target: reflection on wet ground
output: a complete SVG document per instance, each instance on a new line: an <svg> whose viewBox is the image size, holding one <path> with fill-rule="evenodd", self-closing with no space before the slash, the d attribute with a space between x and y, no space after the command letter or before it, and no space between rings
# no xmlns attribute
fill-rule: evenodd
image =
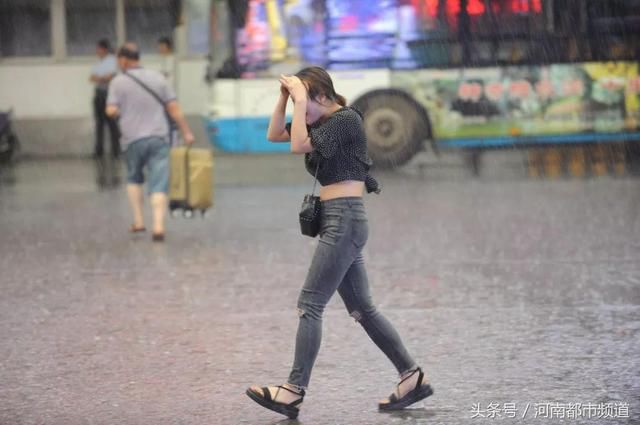
<svg viewBox="0 0 640 425"><path fill-rule="evenodd" d="M132 237L126 232L130 219L124 188L126 174L122 164L87 161L33 161L0 171L0 282L0 424L317 424L639 423L640 414L640 193L637 179L628 178L546 181L504 177L473 179L456 170L451 177L407 171L377 173L384 187L382 194L365 198L372 232L364 252L375 302L400 331L408 347L426 370L436 393L417 408L390 414L377 413L376 401L390 393L396 379L393 369L335 298L325 313L323 344L299 421L288 421L259 407L243 394L247 385L283 382L292 358L296 321L295 304L315 242L299 235L296 209L313 180L302 171L299 157L226 157L217 158L215 206L209 219L170 219L166 244L151 244L149 234ZM577 420L566 417L577 413L575 403L583 403Z"/></svg>
<svg viewBox="0 0 640 425"><path fill-rule="evenodd" d="M102 158L94 160L96 175L96 186L100 189L110 189L119 187L123 181L123 175L124 173L126 178L126 172L122 169L124 168L120 160L109 157Z"/></svg>

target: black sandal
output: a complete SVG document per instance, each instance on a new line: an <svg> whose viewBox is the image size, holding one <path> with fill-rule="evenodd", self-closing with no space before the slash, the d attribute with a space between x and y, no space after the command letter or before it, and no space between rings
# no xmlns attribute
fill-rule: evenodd
<svg viewBox="0 0 640 425"><path fill-rule="evenodd" d="M262 394L259 393L250 388L246 390L246 394L253 400L262 406L278 413L285 415L290 419L295 419L298 417L299 411L298 405L302 403L305 395L305 391L297 392L286 387L278 385L276 393L273 398L268 388L269 387L262 387ZM275 400L278 394L281 389L283 389L300 396L300 398L288 404L277 402Z"/></svg>
<svg viewBox="0 0 640 425"><path fill-rule="evenodd" d="M379 410L384 411L399 410L426 398L434 393L433 388L428 384L422 385L424 374L421 368L417 368L400 382L397 387L399 388L400 384L411 377L417 372L419 372L419 376L415 388L400 398L397 397L395 392L390 395L388 403L379 403Z"/></svg>

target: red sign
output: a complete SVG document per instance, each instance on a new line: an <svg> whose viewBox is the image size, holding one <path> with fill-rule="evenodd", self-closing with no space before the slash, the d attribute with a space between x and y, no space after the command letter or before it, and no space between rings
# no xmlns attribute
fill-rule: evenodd
<svg viewBox="0 0 640 425"><path fill-rule="evenodd" d="M531 91L531 85L528 81L524 80L518 80L511 83L509 89L510 96L513 98L525 98L529 96Z"/></svg>
<svg viewBox="0 0 640 425"><path fill-rule="evenodd" d="M578 79L568 80L563 82L563 96L579 96L583 95L584 91L584 85L583 81Z"/></svg>
<svg viewBox="0 0 640 425"><path fill-rule="evenodd" d="M636 77L629 80L628 87L629 91L636 94L640 93L640 77Z"/></svg>
<svg viewBox="0 0 640 425"><path fill-rule="evenodd" d="M478 83L461 83L458 90L458 97L464 100L478 101L482 94L482 86Z"/></svg>
<svg viewBox="0 0 640 425"><path fill-rule="evenodd" d="M498 82L494 82L486 85L485 90L486 95L490 100L497 101L501 99L504 93L504 87L502 83Z"/></svg>
<svg viewBox="0 0 640 425"><path fill-rule="evenodd" d="M540 80L536 85L536 91L540 99L546 100L552 97L554 93L554 89L552 84L550 80Z"/></svg>

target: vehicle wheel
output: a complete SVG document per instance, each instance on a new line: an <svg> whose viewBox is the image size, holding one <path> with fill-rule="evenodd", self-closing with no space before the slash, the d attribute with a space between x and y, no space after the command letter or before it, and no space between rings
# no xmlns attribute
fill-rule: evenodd
<svg viewBox="0 0 640 425"><path fill-rule="evenodd" d="M357 99L352 105L364 114L364 125L368 142L368 152L375 165L384 168L393 168L404 164L412 158L423 146L424 141L431 138L431 127L426 109L404 91L393 89L382 89L369 92Z"/></svg>

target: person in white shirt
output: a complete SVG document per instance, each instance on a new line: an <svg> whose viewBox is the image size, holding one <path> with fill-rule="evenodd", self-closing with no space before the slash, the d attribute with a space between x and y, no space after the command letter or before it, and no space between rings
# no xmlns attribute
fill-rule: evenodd
<svg viewBox="0 0 640 425"><path fill-rule="evenodd" d="M108 89L110 81L114 78L118 71L117 59L112 52L109 40L103 39L96 43L96 54L99 59L92 69L90 80L95 86L93 102L95 125L95 137L94 158L100 158L103 156L104 134L105 123L109 129L111 146L111 155L115 158L119 157L120 151L119 140L120 136L117 124L115 120L108 117L105 112Z"/></svg>
<svg viewBox="0 0 640 425"><path fill-rule="evenodd" d="M162 58L162 67L161 71L167 80L168 84L175 90L175 58L173 52L173 43L169 37L161 37L158 41L158 50Z"/></svg>
<svg viewBox="0 0 640 425"><path fill-rule="evenodd" d="M175 94L177 92L176 81L176 67L175 58L173 52L173 45L172 40L168 37L161 37L158 41L158 50L162 58L161 71L167 81L167 83L173 90ZM170 146L177 146L180 142L178 128L174 122L171 122L170 141Z"/></svg>

